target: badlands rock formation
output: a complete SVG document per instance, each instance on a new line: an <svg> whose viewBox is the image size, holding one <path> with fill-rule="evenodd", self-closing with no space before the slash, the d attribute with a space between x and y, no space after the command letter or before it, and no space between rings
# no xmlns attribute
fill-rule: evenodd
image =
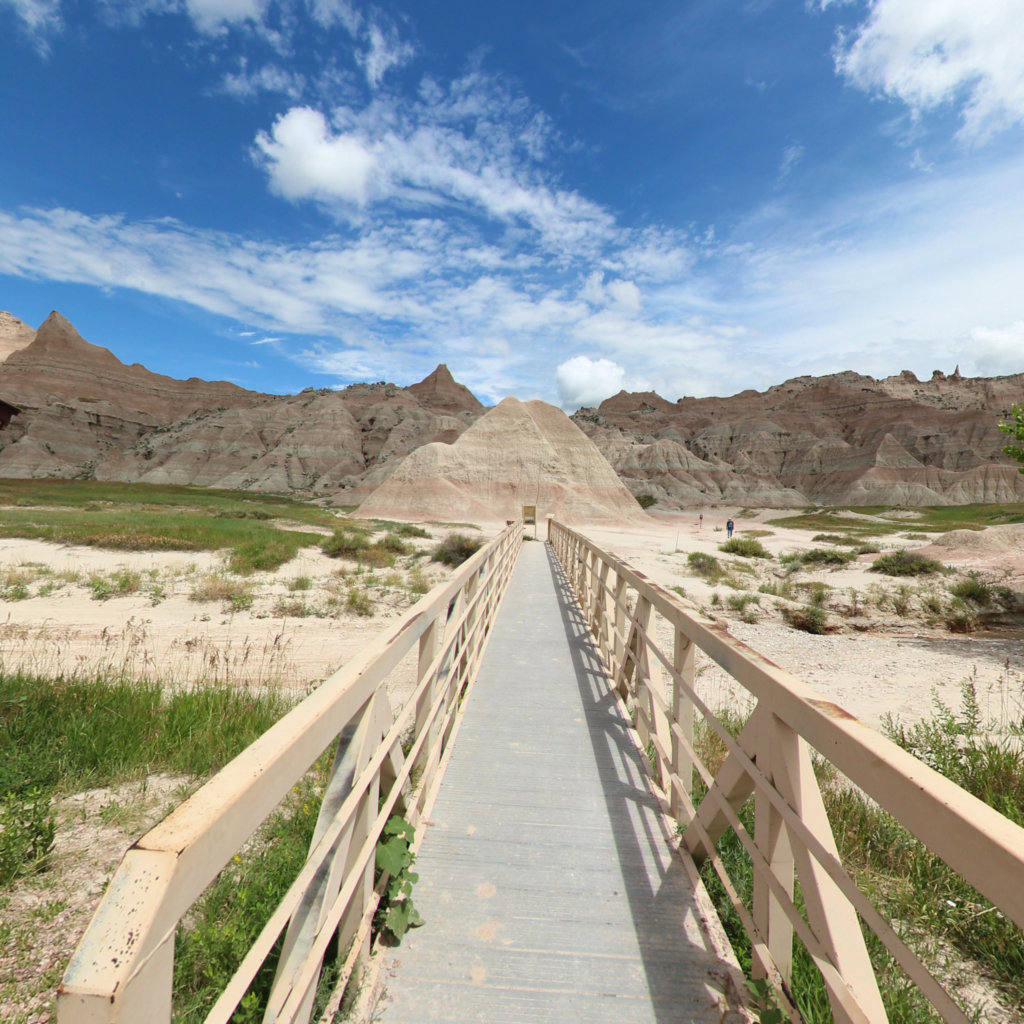
<svg viewBox="0 0 1024 1024"><path fill-rule="evenodd" d="M452 445L485 412L483 405L441 365L422 382L404 388L387 383L357 384L340 391L310 388L294 396L261 395L224 382L180 381L120 362L109 350L87 342L56 312L36 331L12 315L0 312L0 476L111 479L337 495L340 503L355 504L367 498L411 452L430 444ZM799 377L760 393L749 391L731 397L668 401L654 393L620 394L573 417L634 494L651 493L667 506L716 503L785 505L824 504L930 504L1024 500L1024 477L1000 451L1006 439L996 427L1014 402L1024 401L1024 375L973 379L936 372L928 382L906 373L879 381L850 371L821 378ZM564 436L557 445L578 445Z"/></svg>
<svg viewBox="0 0 1024 1024"><path fill-rule="evenodd" d="M425 380L407 389L384 383L355 385L342 391L309 389L291 397L252 393L225 382L181 381L155 374L138 365L126 366L106 349L89 343L59 314L54 312L36 332L6 313L0 323L0 476L78 478L187 484L271 491L299 490L331 493L384 478L400 458L427 441L453 441L483 411L480 403L441 366Z"/></svg>
<svg viewBox="0 0 1024 1024"><path fill-rule="evenodd" d="M523 505L535 505L539 516L554 514L564 521L579 524L604 521L644 523L646 516L595 446L558 408L539 401L520 402L514 398L504 399L451 444L429 443L408 456L360 507L360 515L413 520L436 519L455 521L494 522L518 518Z"/></svg>
<svg viewBox="0 0 1024 1024"><path fill-rule="evenodd" d="M748 390L730 398L680 399L673 404L654 393L619 393L596 409L580 409L572 418L592 438L634 493L649 493L668 503L691 504L722 502L777 505L832 504L881 505L1024 501L1024 477L1001 451L1006 439L996 424L1009 416L1011 404L1024 401L1024 374L995 378L965 378L936 371L925 383L908 371L880 381L851 371L819 378L799 377L760 393Z"/></svg>

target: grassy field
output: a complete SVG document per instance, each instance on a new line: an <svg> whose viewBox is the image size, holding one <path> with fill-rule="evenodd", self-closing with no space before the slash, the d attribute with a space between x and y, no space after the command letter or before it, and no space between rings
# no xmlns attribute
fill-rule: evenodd
<svg viewBox="0 0 1024 1024"><path fill-rule="evenodd" d="M817 508L793 515L781 516L768 521L769 525L822 532L847 534L857 538L919 532L923 534L940 533L958 529L982 529L989 526L1024 523L1024 504L975 504L970 505L903 507L873 506L842 508ZM850 512L876 518L860 519L843 514Z"/></svg>
<svg viewBox="0 0 1024 1024"><path fill-rule="evenodd" d="M295 556L300 548L319 543L323 529L336 526L339 518L331 511L286 497L196 488L80 481L40 481L0 480L0 506L5 506L0 521L0 537L16 537L121 550L229 551L231 571L243 573L276 568ZM319 527L316 531L301 527Z"/></svg>

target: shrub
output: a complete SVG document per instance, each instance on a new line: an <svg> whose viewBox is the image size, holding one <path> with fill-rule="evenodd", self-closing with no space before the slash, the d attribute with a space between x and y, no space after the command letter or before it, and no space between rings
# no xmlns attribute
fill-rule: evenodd
<svg viewBox="0 0 1024 1024"><path fill-rule="evenodd" d="M857 553L853 551L841 551L817 548L798 553L798 560L805 565L844 565L856 558Z"/></svg>
<svg viewBox="0 0 1024 1024"><path fill-rule="evenodd" d="M369 544L367 534L362 530L342 529L337 531L329 538L322 542L321 548L328 557L335 557L358 558L360 554Z"/></svg>
<svg viewBox="0 0 1024 1024"><path fill-rule="evenodd" d="M429 532L421 527L410 524L398 524L393 527L393 532L397 534L401 537L429 538L431 536Z"/></svg>
<svg viewBox="0 0 1024 1024"><path fill-rule="evenodd" d="M407 554L411 550L409 545L403 542L400 536L393 532L388 532L383 538L376 542L375 546L392 553L397 554Z"/></svg>
<svg viewBox="0 0 1024 1024"><path fill-rule="evenodd" d="M310 589L312 584L310 577L305 575L301 575L292 579L288 585L288 589L293 592L298 591L305 591Z"/></svg>
<svg viewBox="0 0 1024 1024"><path fill-rule="evenodd" d="M945 614L945 623L949 631L959 633L971 633L978 627L978 616L976 610L960 598L955 597L950 603Z"/></svg>
<svg viewBox="0 0 1024 1024"><path fill-rule="evenodd" d="M759 604L760 599L758 594L746 592L727 596L726 605L731 609L738 612L743 612L749 604Z"/></svg>
<svg viewBox="0 0 1024 1024"><path fill-rule="evenodd" d="M735 537L729 539L719 546L719 550L724 553L733 554L748 558L762 558L771 559L771 555L756 538L739 538Z"/></svg>
<svg viewBox="0 0 1024 1024"><path fill-rule="evenodd" d="M433 549L432 559L452 567L459 566L481 548L483 541L459 533L452 533Z"/></svg>
<svg viewBox="0 0 1024 1024"><path fill-rule="evenodd" d="M962 601L968 601L980 607L987 607L992 603L993 595L992 588L975 574L971 574L967 579L961 581L949 588L954 597L958 598Z"/></svg>
<svg viewBox="0 0 1024 1024"><path fill-rule="evenodd" d="M783 617L788 624L794 628L813 634L819 635L827 632L827 621L824 609L819 606L807 604L797 608L782 606L780 610Z"/></svg>
<svg viewBox="0 0 1024 1024"><path fill-rule="evenodd" d="M687 557L687 564L691 571L700 576L713 580L719 579L723 573L720 564L715 556L702 552L690 552Z"/></svg>
<svg viewBox="0 0 1024 1024"><path fill-rule="evenodd" d="M41 869L53 847L56 831L55 819L51 809L50 794L37 786L21 792L10 792L0 798L0 887L7 886L18 878Z"/></svg>
<svg viewBox="0 0 1024 1024"><path fill-rule="evenodd" d="M944 571L944 567L937 561L914 552L910 552L905 549L898 550L882 555L870 566L870 571L877 572L892 576L926 575Z"/></svg>
<svg viewBox="0 0 1024 1024"><path fill-rule="evenodd" d="M647 494L642 494L635 497L642 508L646 509L651 507L657 503L657 499L653 495Z"/></svg>
<svg viewBox="0 0 1024 1024"><path fill-rule="evenodd" d="M359 588L354 587L348 591L346 599L346 608L357 616L366 617L372 616L374 611L374 604L368 593L364 590Z"/></svg>

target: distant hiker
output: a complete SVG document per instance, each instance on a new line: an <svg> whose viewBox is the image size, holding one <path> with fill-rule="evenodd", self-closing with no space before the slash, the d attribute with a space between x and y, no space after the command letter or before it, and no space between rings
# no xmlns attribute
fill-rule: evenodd
<svg viewBox="0 0 1024 1024"><path fill-rule="evenodd" d="M703 519L703 513L699 514L699 529L703 528L702 527Z"/></svg>
<svg viewBox="0 0 1024 1024"><path fill-rule="evenodd" d="M727 537L730 538L732 537L734 528L734 522L732 519L728 519L726 525Z"/></svg>

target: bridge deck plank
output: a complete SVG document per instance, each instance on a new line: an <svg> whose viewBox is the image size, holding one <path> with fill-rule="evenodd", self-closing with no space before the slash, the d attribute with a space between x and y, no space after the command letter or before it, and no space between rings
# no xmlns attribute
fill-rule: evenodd
<svg viewBox="0 0 1024 1024"><path fill-rule="evenodd" d="M668 828L650 789L624 713L607 680L579 614L545 545L525 544L484 657L416 865L420 878L413 897L426 922L386 954L382 994L372 1019L391 1023L576 1021L657 1024L733 1020L721 1010L724 968L705 932L685 868L669 846Z"/></svg>

